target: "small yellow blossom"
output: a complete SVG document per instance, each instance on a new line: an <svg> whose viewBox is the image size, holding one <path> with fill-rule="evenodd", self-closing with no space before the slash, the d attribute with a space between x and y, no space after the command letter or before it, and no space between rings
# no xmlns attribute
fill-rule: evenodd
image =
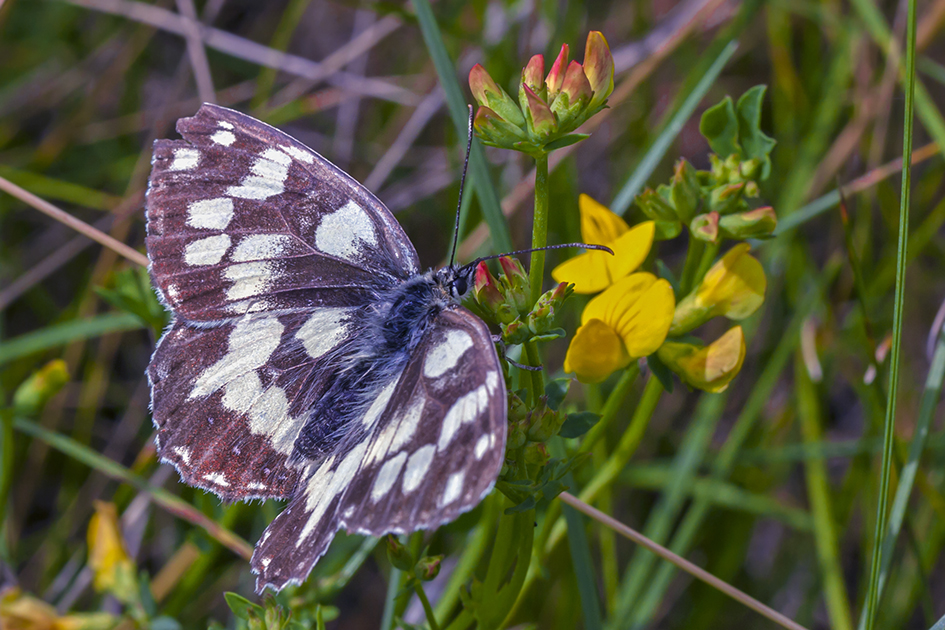
<svg viewBox="0 0 945 630"><path fill-rule="evenodd" d="M113 504L96 501L95 512L90 521L88 532L89 564L94 573L94 585L97 590L110 592L123 602L127 602L137 596L137 587L134 563L126 551L121 535L116 508Z"/></svg>
<svg viewBox="0 0 945 630"><path fill-rule="evenodd" d="M762 267L758 260L748 254L750 247L747 243L741 243L729 250L706 274L700 285L681 301L678 305L670 332L672 336L682 335L714 317L721 315L733 320L741 320L753 314L763 303L766 289L766 278Z"/></svg>
<svg viewBox="0 0 945 630"><path fill-rule="evenodd" d="M654 238L655 226L654 221L647 221L630 228L623 219L589 196L582 194L579 199L582 238L584 243L604 245L610 248L614 254L593 250L576 256L557 266L551 273L556 281L573 283L575 293L590 294L602 291L638 268L648 255Z"/></svg>
<svg viewBox="0 0 945 630"><path fill-rule="evenodd" d="M92 613L59 615L54 607L42 600L24 593L15 587L0 592L0 627L4 630L105 630L115 626L117 619L108 613Z"/></svg>
<svg viewBox="0 0 945 630"><path fill-rule="evenodd" d="M662 345L667 335L674 311L674 298L671 285L667 281L645 272L639 272L621 279L590 301L582 314L582 323L571 342L564 363L565 372L575 372L580 382L591 383L603 381L613 372L626 366L634 359L652 354Z"/></svg>
<svg viewBox="0 0 945 630"><path fill-rule="evenodd" d="M657 353L658 358L678 375L685 383L691 387L714 393L724 391L730 382L740 371L745 357L746 349L743 332L741 326L735 326L708 346L702 347L687 343L667 342L660 347Z"/></svg>

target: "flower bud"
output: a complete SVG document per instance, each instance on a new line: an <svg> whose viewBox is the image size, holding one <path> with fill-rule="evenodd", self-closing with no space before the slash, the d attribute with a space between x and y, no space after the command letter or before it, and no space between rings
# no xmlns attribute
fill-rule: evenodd
<svg viewBox="0 0 945 630"><path fill-rule="evenodd" d="M484 143L488 145L502 147L511 145L526 139L524 131L502 119L497 113L486 107L480 107L477 112L473 124L474 128Z"/></svg>
<svg viewBox="0 0 945 630"><path fill-rule="evenodd" d="M558 122L561 131L571 131L584 121L588 117L582 116L592 96L591 86L584 72L584 68L579 63L572 61L568 67L561 90L551 104L551 110Z"/></svg>
<svg viewBox="0 0 945 630"><path fill-rule="evenodd" d="M720 218L718 212L710 212L710 213L698 215L690 222L690 230L693 236L697 239L711 243L717 243L719 236L719 222Z"/></svg>
<svg viewBox="0 0 945 630"><path fill-rule="evenodd" d="M561 90L564 80L566 71L568 66L569 48L567 44L563 44L558 56L552 66L545 80L547 91L547 97L549 101L553 101Z"/></svg>
<svg viewBox="0 0 945 630"><path fill-rule="evenodd" d="M746 207L744 191L745 193L746 182L739 182L714 188L709 195L708 205L711 211L717 212L721 215L727 214L737 211Z"/></svg>
<svg viewBox="0 0 945 630"><path fill-rule="evenodd" d="M527 439L526 432L526 421L522 420L523 421L517 421L509 424L506 445L507 451L511 451L521 447L525 444Z"/></svg>
<svg viewBox="0 0 945 630"><path fill-rule="evenodd" d="M551 458L544 443L534 442L527 445L524 450L523 457L526 464L533 466L539 467L543 466L549 462Z"/></svg>
<svg viewBox="0 0 945 630"><path fill-rule="evenodd" d="M544 99L547 93L544 78L544 59L542 54L535 54L529 61L523 70L522 77L522 84L527 86L540 97Z"/></svg>
<svg viewBox="0 0 945 630"><path fill-rule="evenodd" d="M517 316L512 307L506 301L505 297L501 291L499 284L491 274L484 260L476 268L473 291L476 300L486 311L495 316L496 320L502 323L511 323Z"/></svg>
<svg viewBox="0 0 945 630"><path fill-rule="evenodd" d="M730 382L738 373L742 366L746 352L743 332L740 326L736 326L708 346L702 347L687 343L667 342L662 345L657 353L660 360L679 376L681 380L691 387L715 393L725 390Z"/></svg>
<svg viewBox="0 0 945 630"><path fill-rule="evenodd" d="M124 603L134 602L138 596L138 588L135 565L125 549L119 525L117 511L114 504L95 501L95 512L90 521L87 535L89 554L88 563L93 572L93 583L96 589L101 592L107 591Z"/></svg>
<svg viewBox="0 0 945 630"><path fill-rule="evenodd" d="M502 331L502 339L508 345L515 345L525 343L532 337L532 333L527 324L519 319L507 324L499 324Z"/></svg>
<svg viewBox="0 0 945 630"><path fill-rule="evenodd" d="M529 300L530 286L528 277L520 261L511 257L504 256L498 259L504 274L501 279L501 286L507 302L515 308L519 314L526 315L530 310L531 305Z"/></svg>
<svg viewBox="0 0 945 630"><path fill-rule="evenodd" d="M529 329L536 335L545 334L554 327L554 321L557 310L561 308L565 299L573 292L573 286L566 282L561 282L553 289L546 292L540 297L535 306L529 314L527 320Z"/></svg>
<svg viewBox="0 0 945 630"><path fill-rule="evenodd" d="M719 222L719 228L722 235L727 238L738 240L745 240L751 238L759 238L771 235L777 226L777 217L772 207L767 206L752 210L728 215L721 218Z"/></svg>
<svg viewBox="0 0 945 630"><path fill-rule="evenodd" d="M675 165L671 188L671 197L675 210L676 216L685 223L689 223L695 215L698 209L701 193L696 170L686 159L680 159Z"/></svg>
<svg viewBox="0 0 945 630"><path fill-rule="evenodd" d="M441 555L422 557L416 566L415 571L417 578L423 581L430 581L436 578L440 571L442 561L445 556Z"/></svg>
<svg viewBox="0 0 945 630"><path fill-rule="evenodd" d="M677 214L673 205L664 195L657 191L647 187L643 192L636 196L634 201L647 217L655 221L677 221Z"/></svg>
<svg viewBox="0 0 945 630"><path fill-rule="evenodd" d="M69 380L69 374L65 362L60 359L51 361L27 378L16 390L13 397L13 406L17 413L27 416L33 416L39 413L51 397L55 395Z"/></svg>
<svg viewBox="0 0 945 630"><path fill-rule="evenodd" d="M560 415L543 404L540 408L534 411L527 432L528 439L533 442L545 442L558 433L565 419L565 415Z"/></svg>
<svg viewBox="0 0 945 630"><path fill-rule="evenodd" d="M588 105L588 109L592 114L599 108L603 107L614 88L614 62L608 44L602 33L598 31L591 31L587 36L583 67L593 95Z"/></svg>
<svg viewBox="0 0 945 630"><path fill-rule="evenodd" d="M548 105L530 88L523 83L521 89L525 96L525 102L523 105L530 134L541 143L545 141L557 130L557 123L554 115Z"/></svg>
<svg viewBox="0 0 945 630"><path fill-rule="evenodd" d="M524 127L525 121L517 104L490 76L483 66L477 64L470 70L469 83L472 94L480 106L489 108L502 119L520 128Z"/></svg>
<svg viewBox="0 0 945 630"><path fill-rule="evenodd" d="M416 561L413 557L408 548L402 543L393 534L389 534L386 538L388 557L393 566L403 571L410 571L416 565Z"/></svg>

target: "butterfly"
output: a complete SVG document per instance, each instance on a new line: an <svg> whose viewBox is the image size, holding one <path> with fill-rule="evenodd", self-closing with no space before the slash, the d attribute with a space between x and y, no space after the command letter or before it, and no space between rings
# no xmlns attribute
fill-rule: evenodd
<svg viewBox="0 0 945 630"><path fill-rule="evenodd" d="M178 120L176 128L183 140L156 140L146 201L147 245L152 280L174 319L158 343L147 370L159 457L176 468L184 482L230 501L277 498L290 502L263 532L251 559L258 592L304 581L339 529L372 536L434 528L473 508L491 491L504 462L507 425L506 385L500 361L487 325L459 303L471 284L474 267L451 265L422 272L415 248L389 210L363 186L299 141L245 114L207 103L192 117Z"/></svg>

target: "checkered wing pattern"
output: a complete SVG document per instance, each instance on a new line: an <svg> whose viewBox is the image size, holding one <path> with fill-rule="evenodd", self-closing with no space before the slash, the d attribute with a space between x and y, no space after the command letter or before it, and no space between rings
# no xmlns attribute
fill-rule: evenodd
<svg viewBox="0 0 945 630"><path fill-rule="evenodd" d="M323 306L351 306L369 301L374 287L390 287L420 271L415 250L394 217L370 192L326 160L286 134L241 113L213 105L204 105L194 117L178 120L177 129L183 140L158 140L155 144L147 201L147 244L153 278L165 301L178 317L194 322L218 321L251 312Z"/></svg>
<svg viewBox="0 0 945 630"><path fill-rule="evenodd" d="M339 528L373 536L437 527L475 506L492 488L503 463L506 434L506 395L503 374L488 330L483 322L461 307L441 312L400 374L383 387L373 403L357 421L363 430L355 438L343 442L332 456L305 469L297 492L289 505L269 526L257 546L251 563L258 575L257 589L280 588L304 580Z"/></svg>

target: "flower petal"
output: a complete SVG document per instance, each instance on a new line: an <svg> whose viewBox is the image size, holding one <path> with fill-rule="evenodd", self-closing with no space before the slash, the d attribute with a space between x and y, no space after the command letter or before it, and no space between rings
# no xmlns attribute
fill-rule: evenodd
<svg viewBox="0 0 945 630"><path fill-rule="evenodd" d="M658 351L658 357L689 386L713 393L724 391L742 367L746 351L743 330L737 325L707 347L701 347L686 343L666 342Z"/></svg>
<svg viewBox="0 0 945 630"><path fill-rule="evenodd" d="M573 257L555 267L552 271L552 277L558 282L568 282L574 284L574 292L580 294L591 294L600 292L607 288L611 283L608 266L608 260L612 256L605 252L593 250Z"/></svg>
<svg viewBox="0 0 945 630"><path fill-rule="evenodd" d="M763 268L758 260L747 254L751 246L745 242L730 249L707 273L698 290L698 300L705 305L712 305L714 313L723 315L734 320L744 319L756 311L763 302L766 288L766 280Z"/></svg>
<svg viewBox="0 0 945 630"><path fill-rule="evenodd" d="M582 239L586 243L608 245L614 241L629 230L627 223L619 216L586 194L580 194L579 201Z"/></svg>
<svg viewBox="0 0 945 630"><path fill-rule="evenodd" d="M646 356L656 351L665 341L673 316L675 304L672 287L667 281L645 272L633 274L620 280L589 302L582 315L582 322L586 324L590 319L600 319L619 335L629 355L635 358Z"/></svg>
<svg viewBox="0 0 945 630"><path fill-rule="evenodd" d="M591 319L579 328L569 346L564 363L565 372L574 372L580 382L587 383L600 383L616 370L627 366L631 359L627 353L617 333L599 319Z"/></svg>
<svg viewBox="0 0 945 630"><path fill-rule="evenodd" d="M651 221L646 221L634 226L608 245L614 252L614 256L608 256L608 266L611 278L615 281L627 276L639 267L649 254L655 235L655 223Z"/></svg>

